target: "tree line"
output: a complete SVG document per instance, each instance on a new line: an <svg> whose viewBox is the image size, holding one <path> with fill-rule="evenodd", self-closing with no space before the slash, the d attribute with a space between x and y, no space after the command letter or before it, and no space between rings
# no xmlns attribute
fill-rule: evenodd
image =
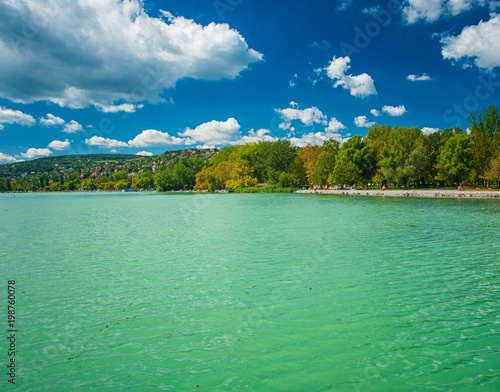
<svg viewBox="0 0 500 392"><path fill-rule="evenodd" d="M0 178L0 191L27 190L31 191L152 189L162 191L195 189L213 191L230 188L235 190L254 187L259 184L265 184L273 187L290 188L312 185L325 186L334 184L371 186L432 187L467 185L483 185L500 182L500 107L491 106L469 115L469 125L466 131L459 128L442 130L426 135L417 127L375 125L370 128L366 136L356 135L342 144L333 139L325 140L322 146L311 145L301 148L294 146L287 140L265 141L225 147L209 159L198 153L194 155L169 153L168 160L158 167L146 168L138 174L122 171L100 176L87 171L80 175L72 174L67 175L42 173L29 178Z"/></svg>
<svg viewBox="0 0 500 392"><path fill-rule="evenodd" d="M308 145L303 148L294 147L288 140L265 141L224 148L208 162L196 176L195 189L212 191L223 188L246 188L261 183L283 187L298 187L311 184L323 186L335 184L348 185L375 185L429 187L466 185L483 185L487 183L500 181L500 107L491 106L486 109L470 114L468 131L457 128L442 130L426 135L417 127L377 125L371 127L366 136L356 135L342 144L332 139L324 141L322 146Z"/></svg>

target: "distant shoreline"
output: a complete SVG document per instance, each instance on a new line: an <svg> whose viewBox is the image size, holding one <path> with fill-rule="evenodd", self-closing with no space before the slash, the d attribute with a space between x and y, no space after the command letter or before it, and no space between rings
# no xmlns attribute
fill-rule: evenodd
<svg viewBox="0 0 500 392"><path fill-rule="evenodd" d="M419 190L365 190L359 189L355 190L347 189L343 190L327 189L305 189L291 192L297 194L343 195L352 196L399 197L422 198L447 198L470 199L495 199L500 200L500 190L487 190L483 191L469 190L445 190L441 189ZM48 191L26 192L0 192L0 194L46 194L69 193L145 193L172 194L212 194L229 193L227 192L214 192L187 190L185 191L173 191L159 192L152 190L123 191L111 190L95 190L89 191L74 190L70 191ZM281 193L283 192L266 192L260 194Z"/></svg>
<svg viewBox="0 0 500 392"><path fill-rule="evenodd" d="M320 189L316 190L299 190L294 193L309 194L342 195L358 196L401 197L432 198L477 198L500 199L500 191L485 191L463 190L442 190L438 189L426 190L335 190L327 189L323 190Z"/></svg>

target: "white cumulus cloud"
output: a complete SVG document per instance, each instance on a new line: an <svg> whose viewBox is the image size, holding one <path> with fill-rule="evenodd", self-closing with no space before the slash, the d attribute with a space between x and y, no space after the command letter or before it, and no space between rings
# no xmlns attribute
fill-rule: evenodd
<svg viewBox="0 0 500 392"><path fill-rule="evenodd" d="M140 151L135 154L135 155L142 156L146 156L150 157L154 155L153 154L152 152L144 151Z"/></svg>
<svg viewBox="0 0 500 392"><path fill-rule="evenodd" d="M184 144L184 139L169 135L167 132L163 132L156 130L152 129L148 129L143 131L139 134L133 139L128 142L128 145L132 147L157 147Z"/></svg>
<svg viewBox="0 0 500 392"><path fill-rule="evenodd" d="M18 160L16 157L6 154L0 152L0 164L13 163L22 161L23 160Z"/></svg>
<svg viewBox="0 0 500 392"><path fill-rule="evenodd" d="M339 131L347 127L334 117L332 117L328 121L328 116L316 107L301 109L297 103L292 101L289 108L283 109L274 109L281 115L283 122L278 126L282 129L290 131L288 135L290 141L295 145L302 148L308 144L321 145L325 139L335 139L342 143L345 138ZM306 126L310 126L317 124L324 126L324 131L320 132L311 132L303 134L299 137L289 137L295 133L295 128L291 126L292 121L299 121Z"/></svg>
<svg viewBox="0 0 500 392"><path fill-rule="evenodd" d="M65 124L65 120L50 113L48 113L46 117L47 118L40 118L40 123L44 126L48 127L55 126L60 126Z"/></svg>
<svg viewBox="0 0 500 392"><path fill-rule="evenodd" d="M206 148L210 148L217 145L228 144L235 144L241 137L240 126L234 118L230 118L224 122L215 120L199 125L194 129L187 128L184 132L178 133L178 136L186 138L185 144L199 144Z"/></svg>
<svg viewBox="0 0 500 392"><path fill-rule="evenodd" d="M373 116L378 117L382 114L381 113L379 110L375 109L371 109L370 112Z"/></svg>
<svg viewBox="0 0 500 392"><path fill-rule="evenodd" d="M349 139L350 135L351 134L343 135L339 133L323 132L317 132L315 133L312 132L301 135L300 137L293 137L289 139L292 144L298 147L304 147L309 144L314 145L322 145L325 140L333 139L339 141L340 145L344 142Z"/></svg>
<svg viewBox="0 0 500 392"><path fill-rule="evenodd" d="M421 20L429 23L434 22L445 16L455 16L477 7L489 6L491 10L495 10L495 1L479 0L405 0L403 3L403 17L408 24L416 23Z"/></svg>
<svg viewBox="0 0 500 392"><path fill-rule="evenodd" d="M325 129L325 132L336 133L340 130L346 128L346 126L339 121L334 117L332 117L328 123L328 125Z"/></svg>
<svg viewBox="0 0 500 392"><path fill-rule="evenodd" d="M262 140L265 141L273 141L278 140L278 138L270 136L270 130L264 129L260 129L256 131L250 130L247 135L241 137L237 144L241 144L257 142Z"/></svg>
<svg viewBox="0 0 500 392"><path fill-rule="evenodd" d="M289 139L292 144L298 147L304 147L308 145L308 144L315 145L321 145L326 138L323 132L317 132L315 133L311 132L311 133L304 134L300 137L293 137Z"/></svg>
<svg viewBox="0 0 500 392"><path fill-rule="evenodd" d="M106 105L96 104L96 107L100 110L105 113L113 113L122 112L133 113L137 110L135 109L140 109L144 107L143 103L138 105L123 103L125 104L115 105Z"/></svg>
<svg viewBox="0 0 500 392"><path fill-rule="evenodd" d="M403 9L403 14L405 19L407 23L411 24L416 22L422 19L428 22L433 22L440 18L444 12L443 5L443 0L407 0Z"/></svg>
<svg viewBox="0 0 500 392"><path fill-rule="evenodd" d="M419 76L417 75L411 74L406 77L406 79L413 82L422 81L428 81L432 78L425 73L424 74Z"/></svg>
<svg viewBox="0 0 500 392"><path fill-rule="evenodd" d="M441 39L443 58L455 61L462 60L472 60L477 67L482 69L491 70L496 67L500 66L500 15L496 15L486 22L482 21L477 25L465 27L458 36L448 36ZM469 65L466 62L465 66Z"/></svg>
<svg viewBox="0 0 500 392"><path fill-rule="evenodd" d="M82 131L83 131L83 126L74 120L71 120L69 123L65 124L64 129L63 127L62 132L69 133L76 133Z"/></svg>
<svg viewBox="0 0 500 392"><path fill-rule="evenodd" d="M58 151L65 150L69 149L71 146L70 140L66 139L63 141L55 140L49 143L47 147L51 148Z"/></svg>
<svg viewBox="0 0 500 392"><path fill-rule="evenodd" d="M407 111L404 105L398 106L399 107L389 106L387 105L382 108L382 112L383 112L391 116L396 117L401 116L407 112Z"/></svg>
<svg viewBox="0 0 500 392"><path fill-rule="evenodd" d="M22 153L20 154L23 158L30 159L45 157L52 155L53 153L50 149L46 148L30 148L25 152L27 153Z"/></svg>
<svg viewBox="0 0 500 392"><path fill-rule="evenodd" d="M89 139L85 139L85 143L88 145L92 146L96 146L102 148L107 148L126 147L130 147L127 143L113 139L101 137L102 136L93 136Z"/></svg>
<svg viewBox="0 0 500 392"><path fill-rule="evenodd" d="M336 58L335 55L330 63L325 69L327 76L335 82L333 86L335 88L340 86L349 90L352 96L359 97L365 97L377 93L373 80L370 75L365 73L354 76L346 73L352 67L348 64L351 62L349 56Z"/></svg>
<svg viewBox="0 0 500 392"><path fill-rule="evenodd" d="M376 122L368 122L366 116L357 116L354 120L355 125L358 127L362 127L369 128L376 124Z"/></svg>
<svg viewBox="0 0 500 392"><path fill-rule="evenodd" d="M283 121L279 126L282 129L286 130L291 129L291 122L297 120L301 121L304 125L308 126L312 126L314 124L321 124L325 126L327 125L327 116L323 114L321 110L316 107L314 107L303 109L299 109L299 105L292 101L290 104L291 108L279 109L275 109L276 112L280 114Z"/></svg>
<svg viewBox="0 0 500 392"><path fill-rule="evenodd" d="M156 103L162 100L161 94L165 89L174 87L179 80L189 78L209 80L234 79L252 63L263 60L262 54L250 48L240 33L227 24L211 23L204 26L190 19L168 13L169 17L157 18L149 16L144 9L144 2L140 0L44 0L10 0L0 2L0 45L2 56L0 64L0 97L16 102L29 103L37 101L46 101L73 108L81 108L94 105L107 108L115 102L133 103L146 101ZM27 30L31 39L24 39Z"/></svg>
<svg viewBox="0 0 500 392"><path fill-rule="evenodd" d="M0 107L0 130L4 128L4 124L17 124L25 126L31 126L35 124L36 120L30 115L22 112L18 110L14 110L3 107Z"/></svg>

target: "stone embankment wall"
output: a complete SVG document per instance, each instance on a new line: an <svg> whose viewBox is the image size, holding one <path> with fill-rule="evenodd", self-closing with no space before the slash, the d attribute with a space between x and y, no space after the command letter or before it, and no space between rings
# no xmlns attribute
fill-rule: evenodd
<svg viewBox="0 0 500 392"><path fill-rule="evenodd" d="M500 200L500 191L484 191L462 190L438 190L440 189L432 190L341 190L320 189L316 190L300 190L295 193L316 194L350 195L371 196L381 196L410 197L446 198L495 198Z"/></svg>

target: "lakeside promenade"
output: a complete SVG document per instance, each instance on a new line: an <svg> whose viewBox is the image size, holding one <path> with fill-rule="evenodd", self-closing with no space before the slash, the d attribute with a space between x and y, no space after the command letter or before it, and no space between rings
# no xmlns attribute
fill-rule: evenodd
<svg viewBox="0 0 500 392"><path fill-rule="evenodd" d="M341 195L362 196L376 196L383 197L387 196L392 197L409 197L432 198L489 198L500 199L500 190L483 191L467 190L444 190L440 189L424 190L360 190L362 189L352 190L317 189L315 190L302 190L296 191L296 193L311 194Z"/></svg>

